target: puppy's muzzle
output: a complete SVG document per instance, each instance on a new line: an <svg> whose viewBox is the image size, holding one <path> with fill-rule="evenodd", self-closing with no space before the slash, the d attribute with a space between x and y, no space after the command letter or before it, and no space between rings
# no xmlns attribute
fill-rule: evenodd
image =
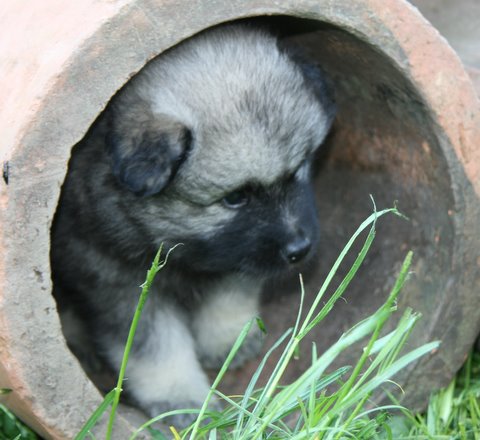
<svg viewBox="0 0 480 440"><path fill-rule="evenodd" d="M301 232L295 236L287 243L282 252L283 258L290 264L294 264L298 263L306 258L310 252L312 247L312 241L302 232Z"/></svg>

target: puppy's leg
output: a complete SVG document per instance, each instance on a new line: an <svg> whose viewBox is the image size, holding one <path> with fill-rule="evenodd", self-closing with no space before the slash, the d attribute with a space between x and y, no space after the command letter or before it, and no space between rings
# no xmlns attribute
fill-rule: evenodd
<svg viewBox="0 0 480 440"><path fill-rule="evenodd" d="M197 343L197 351L201 364L206 368L218 368L222 365L240 332L243 327L249 320L258 315L261 286L260 282L247 279L241 276L230 276L215 285L210 292L192 318L192 331ZM253 325L248 335L230 366L235 367L241 366L247 360L257 355L260 351L263 341L263 335L256 325Z"/></svg>
<svg viewBox="0 0 480 440"><path fill-rule="evenodd" d="M208 380L200 365L196 356L193 338L180 313L173 307L165 307L154 311L148 310L140 322L127 366L125 387L128 394L149 416L153 417L170 410L184 408L200 408L209 390ZM110 346L108 350L110 357L116 365L120 365L124 347L123 343ZM168 423L173 423L182 428L188 425L196 417L191 415L178 415L170 418Z"/></svg>

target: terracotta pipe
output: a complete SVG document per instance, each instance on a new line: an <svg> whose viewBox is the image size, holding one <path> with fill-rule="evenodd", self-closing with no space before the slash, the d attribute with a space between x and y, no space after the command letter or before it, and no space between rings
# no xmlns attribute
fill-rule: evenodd
<svg viewBox="0 0 480 440"><path fill-rule="evenodd" d="M286 30L324 64L335 80L340 112L330 144L331 149L318 179L320 214L324 228L324 249L308 284L313 291L330 261L359 221L370 212L368 192L378 193L377 202L391 205L396 198L412 220L409 224L394 220L386 227L364 272L347 303L330 322L330 328L315 335L319 344L330 344L339 331L381 303L397 265L409 247L416 251L415 273L399 306L411 305L425 316L411 345L438 338L444 341L440 350L417 363L401 381L411 401L420 406L432 389L446 384L462 363L479 330L480 236L480 106L471 82L454 52L417 10L403 0L286 0L200 1L160 1L136 0L67 2L47 0L35 5L5 0L1 17L0 112L0 161L4 169L0 187L0 385L13 391L3 399L16 414L46 438L71 439L102 399L65 345L51 292L49 249L50 229L72 146L79 141L113 94L152 58L187 37L218 23L254 16L281 15L271 22ZM276 332L272 312L280 311L285 320L280 326L285 329L298 300L293 295L265 305L266 320ZM115 439L126 437L129 429L125 420L120 421ZM350 205L360 199L365 201L350 211Z"/></svg>

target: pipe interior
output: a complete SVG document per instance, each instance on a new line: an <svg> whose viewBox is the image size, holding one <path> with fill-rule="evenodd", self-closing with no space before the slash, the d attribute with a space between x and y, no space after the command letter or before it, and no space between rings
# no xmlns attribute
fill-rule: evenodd
<svg viewBox="0 0 480 440"><path fill-rule="evenodd" d="M288 17L270 17L260 19L303 48L312 58L320 63L334 81L338 113L333 129L321 151L317 161L315 184L321 229L321 236L318 257L304 273L307 308L343 247L359 225L373 210L371 194L378 210L396 205L410 220L391 215L378 221L376 239L363 265L348 289L324 322L314 330L302 346L301 356L287 371L286 382L298 376L310 363L311 342L315 342L320 354L347 329L380 306L385 300L407 251L411 249L415 252L414 274L400 298L400 308L410 306L428 316L433 301L442 302L443 287L448 281L448 267L454 238L451 214L453 199L447 166L434 132L434 126L419 94L388 57L359 38L339 28L313 21ZM299 274L292 274L286 279L268 285L264 291L262 313L268 332L265 350L295 321L300 299ZM221 386L224 392L234 393L243 391L258 363L258 359L250 362L243 368L229 373ZM341 267L326 294L330 296L350 267L360 248L358 244ZM90 376L100 389L108 389L112 384L110 374ZM424 319L417 329L419 343L429 340L428 320ZM358 355L358 351L343 357L339 362L351 364ZM277 356L271 356L266 372L272 369Z"/></svg>

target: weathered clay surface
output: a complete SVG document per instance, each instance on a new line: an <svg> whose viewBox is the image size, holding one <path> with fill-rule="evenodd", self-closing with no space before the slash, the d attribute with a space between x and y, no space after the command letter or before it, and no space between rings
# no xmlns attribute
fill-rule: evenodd
<svg viewBox="0 0 480 440"><path fill-rule="evenodd" d="M380 225L377 243L354 286L315 339L320 349L331 343L340 332L380 304L407 249L415 249L415 274L400 305L411 305L425 316L411 345L438 338L444 341L441 349L418 363L401 382L410 399L420 405L432 388L444 385L458 368L478 332L480 320L479 198L480 190L480 107L471 82L456 55L414 8L402 0L289 0L281 2L263 0L187 2L135 0L66 2L45 0L34 7L11 0L6 0L1 17L0 112L0 157L5 174L0 186L0 386L12 389L5 402L45 438L72 438L102 398L65 346L52 297L49 262L49 233L70 151L112 96L147 61L184 38L220 22L253 16L272 15L290 16L271 19L321 61L336 80L340 113L318 176L318 196L324 233L319 261L308 277L307 291L313 293L341 247L357 225L371 211L368 193L374 194L378 207L391 206L395 199L412 222L389 219ZM294 294L272 298L267 292L264 316L272 336L290 325L299 302ZM248 379L248 367L232 374L224 386L230 390ZM129 427L122 421L115 438L126 437ZM296 374L305 366L299 361L288 374Z"/></svg>
<svg viewBox="0 0 480 440"><path fill-rule="evenodd" d="M480 3L476 0L463 0L459 1L441 0L410 0L432 24L449 43L458 54L464 63L469 66L480 68L480 52L479 48L480 34Z"/></svg>
<svg viewBox="0 0 480 440"><path fill-rule="evenodd" d="M480 67L479 69L473 68L467 68L467 71L474 85L477 92L477 94L480 98Z"/></svg>

